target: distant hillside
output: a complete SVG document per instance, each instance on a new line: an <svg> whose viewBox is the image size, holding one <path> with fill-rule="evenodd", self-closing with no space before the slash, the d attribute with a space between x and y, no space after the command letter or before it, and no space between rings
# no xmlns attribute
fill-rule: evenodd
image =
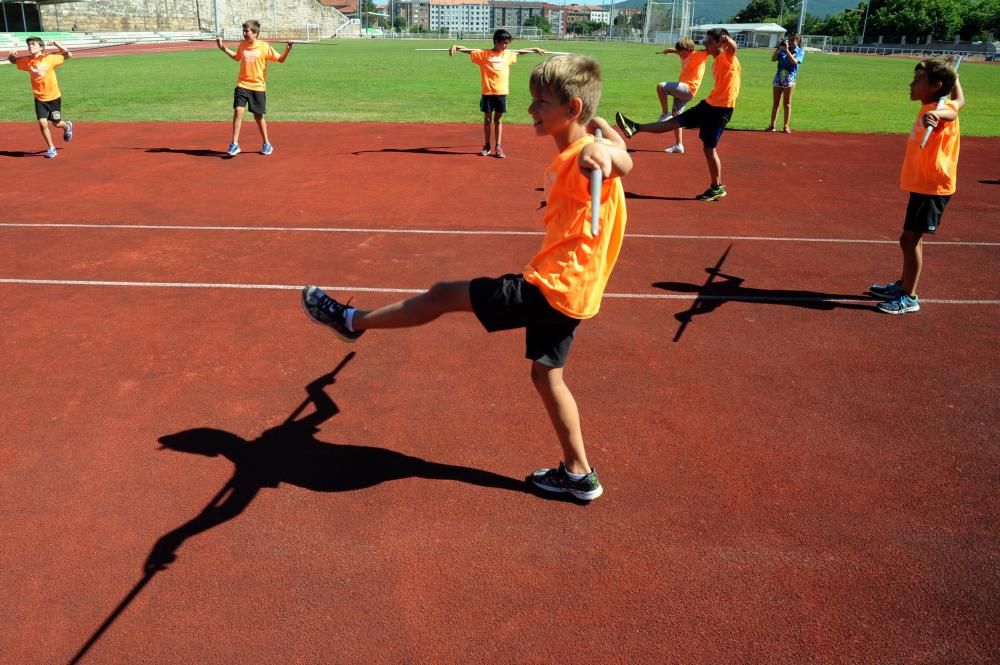
<svg viewBox="0 0 1000 665"><path fill-rule="evenodd" d="M695 3L695 14L699 22L725 22L745 7L749 0L705 0ZM838 13L848 8L854 8L858 6L858 0L807 0L807 13L823 18L834 13ZM615 7L645 7L646 0L626 0L622 2L616 2Z"/></svg>

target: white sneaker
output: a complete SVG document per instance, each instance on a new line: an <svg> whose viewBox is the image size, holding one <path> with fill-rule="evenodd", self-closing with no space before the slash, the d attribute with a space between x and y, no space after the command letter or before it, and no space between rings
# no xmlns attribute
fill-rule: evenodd
<svg viewBox="0 0 1000 665"><path fill-rule="evenodd" d="M658 122L665 122L669 120L673 117L671 113L664 113L659 117Z"/></svg>
<svg viewBox="0 0 1000 665"><path fill-rule="evenodd" d="M671 146L664 149L664 151L668 153L679 154L683 154L685 151L684 146L680 144L676 144Z"/></svg>

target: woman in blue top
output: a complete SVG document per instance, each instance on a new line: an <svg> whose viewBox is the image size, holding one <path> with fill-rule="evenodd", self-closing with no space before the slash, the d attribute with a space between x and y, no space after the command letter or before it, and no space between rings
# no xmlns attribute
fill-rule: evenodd
<svg viewBox="0 0 1000 665"><path fill-rule="evenodd" d="M790 39L781 41L772 56L771 60L778 62L777 72L773 80L773 103L769 125L766 131L775 131L775 123L779 102L783 97L784 119L784 133L791 133L789 122L791 114L791 100L799 66L804 59L805 53L801 46L801 37L797 34L793 34Z"/></svg>

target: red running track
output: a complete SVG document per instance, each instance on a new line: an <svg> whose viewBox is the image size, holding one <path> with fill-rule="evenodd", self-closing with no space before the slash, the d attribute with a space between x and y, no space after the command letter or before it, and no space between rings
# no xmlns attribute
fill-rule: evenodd
<svg viewBox="0 0 1000 665"><path fill-rule="evenodd" d="M541 499L521 489L524 474L558 459L558 447L530 382L519 333L485 335L471 318L455 315L421 329L369 335L350 348L303 318L294 287L316 281L370 306L436 281L519 269L537 246L541 176L553 147L520 125L507 128L508 160L476 157L480 128L470 125L272 124L275 154L222 159L228 124L83 124L56 161L41 158L32 124L7 124L0 138L0 162L7 167L0 226L0 525L0 645L4 663L179 663L315 662L428 663L563 662L568 652L598 663L989 663L998 660L998 482L997 421L1000 204L995 140L964 139L958 192L926 257L921 313L901 317L879 316L862 296L867 283L896 276L904 195L896 187L901 137L728 132L721 147L729 198L711 205L689 200L707 185L701 154L668 155L648 136L633 141L636 169L628 179L629 237L600 316L583 325L566 374L582 409L588 448L608 491L589 507ZM317 401L289 421L309 387ZM243 148L257 149L255 127L246 126ZM354 352L329 386L321 378Z"/></svg>

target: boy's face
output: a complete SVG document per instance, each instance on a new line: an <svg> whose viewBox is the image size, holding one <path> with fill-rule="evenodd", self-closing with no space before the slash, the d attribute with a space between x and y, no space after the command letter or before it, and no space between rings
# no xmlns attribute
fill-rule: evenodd
<svg viewBox="0 0 1000 665"><path fill-rule="evenodd" d="M531 90L532 100L528 110L533 122L533 127L537 136L549 136L554 135L566 129L574 116L573 107L569 102L563 102L559 96L547 90L540 88Z"/></svg>
<svg viewBox="0 0 1000 665"><path fill-rule="evenodd" d="M257 36L253 29L248 26L243 26L243 35L245 40L250 41L255 41Z"/></svg>
<svg viewBox="0 0 1000 665"><path fill-rule="evenodd" d="M915 71L913 79L910 84L910 99L922 101L924 103L929 103L937 100L940 95L941 83L931 83L925 71Z"/></svg>
<svg viewBox="0 0 1000 665"><path fill-rule="evenodd" d="M714 56L718 55L720 51L721 41L715 39L707 35L704 40L704 45L706 49L710 55Z"/></svg>
<svg viewBox="0 0 1000 665"><path fill-rule="evenodd" d="M494 47L493 51L502 52L507 49L510 43L510 40L498 40L494 42Z"/></svg>
<svg viewBox="0 0 1000 665"><path fill-rule="evenodd" d="M32 41L27 43L27 48L30 54L34 56L42 53L44 49L44 45L36 41Z"/></svg>

